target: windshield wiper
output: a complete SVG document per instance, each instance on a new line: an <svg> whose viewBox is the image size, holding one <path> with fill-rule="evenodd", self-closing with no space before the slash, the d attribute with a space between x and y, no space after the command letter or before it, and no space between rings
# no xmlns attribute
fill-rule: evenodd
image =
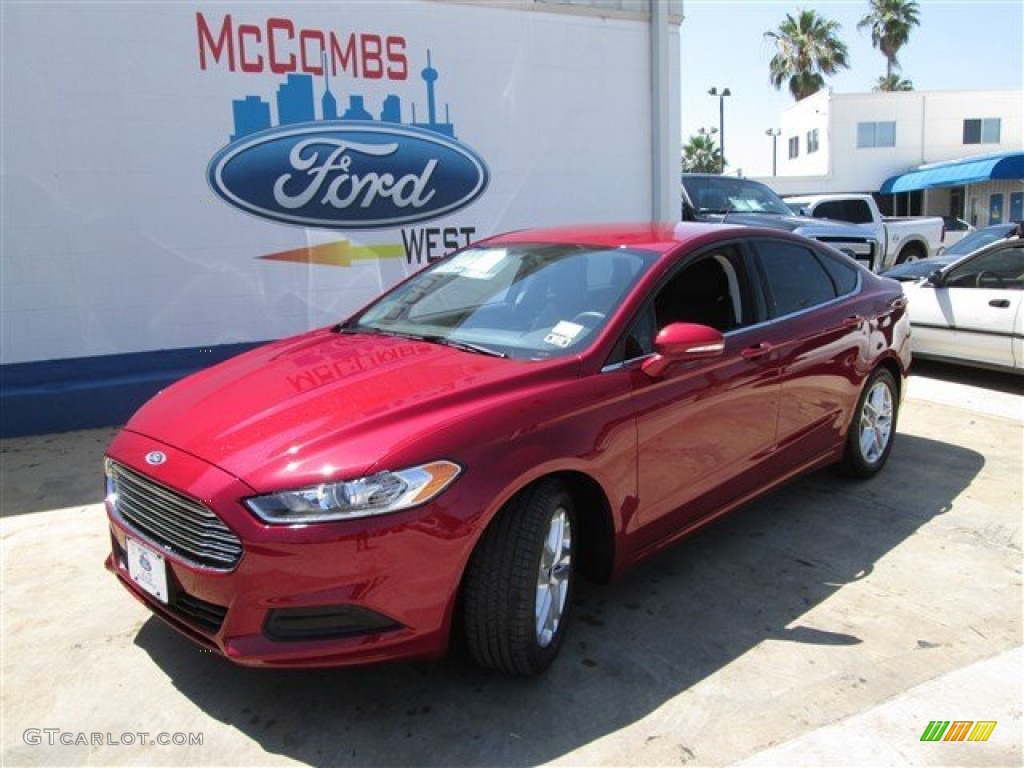
<svg viewBox="0 0 1024 768"><path fill-rule="evenodd" d="M334 327L335 332L339 333L377 335L393 337L439 344L466 351L502 358L509 357L506 353L485 346L463 341L459 341L440 335L423 335L414 333L382 329L370 326L347 326L343 323Z"/></svg>
<svg viewBox="0 0 1024 768"><path fill-rule="evenodd" d="M371 326L337 324L332 330L338 333L351 334L360 335L358 334L384 336L420 340L421 336L414 334L397 331L387 330Z"/></svg>
<svg viewBox="0 0 1024 768"><path fill-rule="evenodd" d="M441 344L464 351L472 352L502 358L508 358L507 354L498 350L481 345L468 342L454 340L450 338L438 335L427 335L414 337L424 341Z"/></svg>

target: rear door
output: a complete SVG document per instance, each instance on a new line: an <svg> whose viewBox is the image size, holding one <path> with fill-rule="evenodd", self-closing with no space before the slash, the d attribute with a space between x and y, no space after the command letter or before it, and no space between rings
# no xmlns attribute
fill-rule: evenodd
<svg viewBox="0 0 1024 768"><path fill-rule="evenodd" d="M1024 367L1022 331L1022 295L1024 287L1024 245L1018 241L991 247L956 266L944 275L941 285L922 284L912 293L910 309L913 331L912 341L914 351L924 354L1005 367Z"/></svg>
<svg viewBox="0 0 1024 768"><path fill-rule="evenodd" d="M800 467L827 454L842 443L849 420L859 394L861 375L857 370L857 362L864 358L872 320L859 311L856 298L860 285L859 271L843 257L809 243L764 238L754 242L767 300L771 331L768 341L772 344L779 368L781 386L775 463L778 473Z"/></svg>

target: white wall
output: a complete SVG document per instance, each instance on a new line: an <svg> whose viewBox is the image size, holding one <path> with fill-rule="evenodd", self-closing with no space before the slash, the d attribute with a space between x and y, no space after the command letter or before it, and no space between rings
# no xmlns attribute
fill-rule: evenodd
<svg viewBox="0 0 1024 768"><path fill-rule="evenodd" d="M925 164L996 152L1020 151L1024 143L1022 124L1024 102L1021 91L955 91L837 94L824 90L786 109L781 116L782 134L779 139L778 177L761 179L783 194L846 192L874 192L889 177ZM963 144L963 121L968 118L1001 118L1001 141L997 144ZM858 123L895 121L895 147L857 148ZM806 132L821 125L822 119L828 122L827 143L822 140L820 157L806 154ZM787 137L800 135L800 156L792 161L786 152Z"/></svg>
<svg viewBox="0 0 1024 768"><path fill-rule="evenodd" d="M347 2L343 4L6 4L3 35L2 363L222 344L278 337L336 321L414 269L403 243L430 227L473 232L473 239L524 226L649 218L651 209L651 101L648 21L456 4ZM286 74L271 72L266 39L271 18L284 18L296 29L401 39L405 78L342 75L330 81L341 112L354 92L375 115L389 93L401 98L404 121L427 119L425 85L420 75L430 49L439 111L449 104L456 137L482 157L490 172L490 185L476 201L448 216L414 225L380 230L338 231L282 224L239 211L210 191L206 166L233 134L232 101L253 95L273 103ZM209 52L202 69L197 11L215 32L228 14L236 34L245 24L248 61L264 56L260 72L232 71ZM360 255L345 267L268 260L260 257L340 241ZM678 57L678 27L669 29L672 60ZM675 100L668 114L679 114L677 83L669 85ZM318 107L323 81L313 78ZM277 37L287 51L297 43Z"/></svg>
<svg viewBox="0 0 1024 768"><path fill-rule="evenodd" d="M828 174L831 136L829 114L831 91L823 90L796 103L782 114L780 123L781 133L778 139L778 163L779 173L786 176L822 176ZM808 152L808 134L814 130L818 131L819 144L816 152ZM794 158L789 157L789 144L794 138L798 143L798 155Z"/></svg>

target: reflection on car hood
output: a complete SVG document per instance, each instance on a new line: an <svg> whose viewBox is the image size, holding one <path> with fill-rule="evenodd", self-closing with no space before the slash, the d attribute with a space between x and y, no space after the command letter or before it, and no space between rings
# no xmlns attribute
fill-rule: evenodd
<svg viewBox="0 0 1024 768"><path fill-rule="evenodd" d="M151 399L131 420L126 429L157 439L221 467L260 491L320 482L325 467L333 468L337 475L357 476L369 471L397 445L453 419L461 403L483 400L489 388L505 396L530 381L550 375L552 365L495 358L405 338L336 333L324 329L261 347L182 380Z"/></svg>

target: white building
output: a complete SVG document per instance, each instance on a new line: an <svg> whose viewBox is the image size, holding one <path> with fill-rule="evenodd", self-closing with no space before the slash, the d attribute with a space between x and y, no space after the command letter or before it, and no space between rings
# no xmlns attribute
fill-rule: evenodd
<svg viewBox="0 0 1024 768"><path fill-rule="evenodd" d="M452 249L503 231L532 226L676 217L679 210L679 30L682 2L658 0L413 0L401 3L354 0L343 3L70 3L45 1L3 4L4 117L1 122L0 432L3 436L120 423L147 398L179 376L258 343L340 321L402 278Z"/></svg>
<svg viewBox="0 0 1024 768"><path fill-rule="evenodd" d="M1021 207L1024 188L1024 144L1021 139L1024 105L1021 91L949 91L836 94L826 89L789 107L781 114L777 177L761 178L781 194L812 194L845 192L880 193L880 206L896 214L925 214L963 217L976 226L1024 217Z"/></svg>

